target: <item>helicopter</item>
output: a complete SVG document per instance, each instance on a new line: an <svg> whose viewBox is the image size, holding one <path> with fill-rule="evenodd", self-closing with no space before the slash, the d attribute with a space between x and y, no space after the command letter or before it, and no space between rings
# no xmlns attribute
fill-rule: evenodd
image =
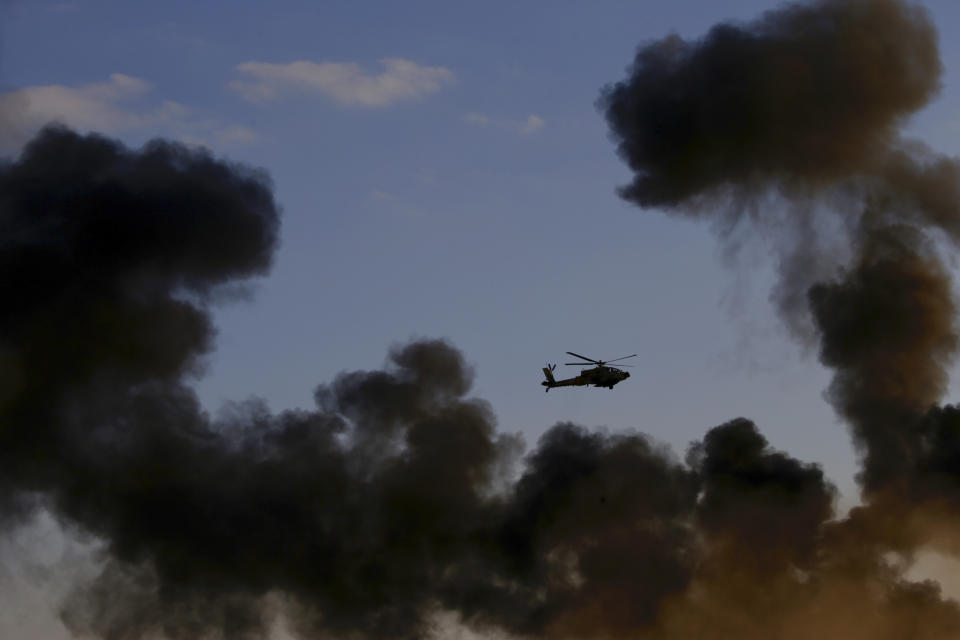
<svg viewBox="0 0 960 640"><path fill-rule="evenodd" d="M638 354L623 357L608 361L596 360L571 352L565 352L570 355L585 361L576 363L565 363L565 365L576 366L585 366L589 363L596 365L592 368L581 370L580 375L575 377L561 380L556 380L553 374L556 364L549 364L541 370L547 379L540 384L546 387L545 391L548 392L551 388L565 386L581 386L592 385L596 387L606 387L612 390L615 385L629 377L630 373L607 365L611 362L615 362L637 356ZM633 365L619 365L626 367Z"/></svg>

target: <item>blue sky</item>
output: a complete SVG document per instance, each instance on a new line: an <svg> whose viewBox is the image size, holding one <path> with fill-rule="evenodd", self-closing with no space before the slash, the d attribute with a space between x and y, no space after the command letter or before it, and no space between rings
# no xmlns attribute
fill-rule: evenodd
<svg viewBox="0 0 960 640"><path fill-rule="evenodd" d="M274 410L310 405L313 388L343 370L379 368L390 345L417 336L449 338L477 368L475 394L490 401L504 431L521 431L530 443L556 420L646 432L678 450L716 424L741 415L754 419L772 443L802 460L819 462L847 495L853 494L854 459L846 430L821 397L830 377L811 351L790 340L768 301L772 264L762 243L748 243L737 257L724 256L708 227L639 209L618 199L614 189L628 179L594 103L602 86L621 79L638 43L674 32L694 38L721 19L748 19L780 3L765 0L641 2L165 2L0 2L0 153L9 156L49 117L137 145L156 135L174 138L269 171L284 212L281 246L271 275L256 282L250 299L225 303L217 309L218 346L196 387L209 410L250 395L262 396ZM940 30L945 85L939 99L910 122L911 131L942 152L960 154L960 52L952 32L960 22L960 6L952 0L924 1ZM568 361L567 350L605 359L638 352L631 378L613 390L565 388L545 395L539 384L544 363Z"/></svg>

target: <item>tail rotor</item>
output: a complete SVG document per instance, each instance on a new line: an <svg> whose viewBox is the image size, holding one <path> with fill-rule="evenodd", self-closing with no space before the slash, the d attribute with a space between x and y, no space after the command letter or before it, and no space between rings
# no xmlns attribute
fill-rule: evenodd
<svg viewBox="0 0 960 640"><path fill-rule="evenodd" d="M553 373L556 367L556 364L549 364L542 369L546 379L542 384L542 385L546 387L547 392L556 382Z"/></svg>

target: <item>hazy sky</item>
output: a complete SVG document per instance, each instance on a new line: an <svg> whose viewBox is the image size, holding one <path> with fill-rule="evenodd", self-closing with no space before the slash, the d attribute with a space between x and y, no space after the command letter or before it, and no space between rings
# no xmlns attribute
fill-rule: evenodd
<svg viewBox="0 0 960 640"><path fill-rule="evenodd" d="M543 430L561 419L616 430L638 429L682 451L708 428L741 415L754 420L773 445L800 459L822 464L828 476L852 499L855 464L847 430L821 396L830 378L812 350L789 338L768 299L773 271L767 246L745 235L736 254L723 253L708 224L683 221L625 203L614 190L629 179L595 103L603 86L621 80L638 44L675 32L692 39L723 19L746 20L780 4L769 0L633 2L185 2L141 3L76 0L72 2L0 2L0 153L11 158L42 124L55 119L81 131L98 131L135 147L157 135L208 147L217 155L267 170L283 212L280 248L271 275L258 280L250 295L226 301L216 311L217 347L196 386L208 410L255 394L275 410L312 406L313 389L341 371L381 367L389 346L416 336L448 338L476 368L474 394L491 402L503 432L521 432L531 445ZM953 0L924 1L938 27L945 70L940 98L911 121L909 131L943 153L960 154L960 50L953 32L960 23L960 6ZM568 350L607 360L636 352L630 379L613 389L571 388L543 394L540 369L546 362L569 362ZM21 581L23 602L39 602L31 586Z"/></svg>

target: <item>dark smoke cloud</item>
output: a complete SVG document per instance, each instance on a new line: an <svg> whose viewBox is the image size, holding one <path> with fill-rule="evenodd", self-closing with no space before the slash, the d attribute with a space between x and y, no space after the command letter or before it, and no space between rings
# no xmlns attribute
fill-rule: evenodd
<svg viewBox="0 0 960 640"><path fill-rule="evenodd" d="M820 526L832 516L835 491L825 480L821 469L815 465L805 465L783 453L769 451L767 443L750 421L740 418L711 430L700 444L695 445L688 454L688 460L701 476L703 491L697 514L699 527L714 543L729 548L728 553L744 565L755 563L763 570L810 566L814 558Z"/></svg>
<svg viewBox="0 0 960 640"><path fill-rule="evenodd" d="M867 231L855 265L842 281L817 284L809 290L811 308L822 335L821 360L837 371L829 391L829 399L852 424L857 442L870 448L860 480L868 490L878 489L909 473L912 457L920 453L913 424L945 393L947 381L946 367L958 347L954 323L955 312L948 273L913 227L887 226L875 231Z"/></svg>
<svg viewBox="0 0 960 640"><path fill-rule="evenodd" d="M748 191L766 186L814 187L856 175L888 152L904 119L931 99L939 88L940 64L935 32L923 9L898 0L822 0L805 4L793 3L769 12L750 24L719 24L701 39L690 43L675 35L640 47L626 81L608 87L600 99L621 155L635 173L633 183L621 189L622 196L642 206L674 206L728 189Z"/></svg>
<svg viewBox="0 0 960 640"><path fill-rule="evenodd" d="M514 629L530 633L548 631L579 636L614 634L652 625L664 600L687 589L694 569L694 539L690 524L697 493L696 477L642 436L590 433L572 424L558 424L545 434L526 461L526 471L516 484L498 537L511 569L517 573L525 602L543 602L511 613L518 622Z"/></svg>
<svg viewBox="0 0 960 640"><path fill-rule="evenodd" d="M9 497L6 487L42 491L68 481L70 459L87 454L102 427L84 433L70 406L75 403L80 411L109 413L112 404L187 394L178 387L180 377L199 368L199 357L211 347L214 330L202 301L231 281L262 273L269 267L277 235L278 213L265 175L174 144L155 141L136 153L98 136L82 137L63 129L48 129L31 141L17 160L0 165L0 300L0 408L4 417L0 432L0 494Z"/></svg>
<svg viewBox="0 0 960 640"><path fill-rule="evenodd" d="M716 25L704 38L691 42L673 36L641 46L625 81L604 88L600 101L619 153L635 174L619 194L640 206L711 219L726 243L751 236L769 240L777 252L780 281L772 295L789 327L818 339L821 361L835 372L826 396L850 427L864 464L859 477L866 503L844 520L829 521L829 490L817 487L817 470L770 460L742 477L723 480L739 503L728 505L706 475L697 521L709 545L691 590L704 589L711 606L692 615L688 606L677 606L680 637L951 637L957 633L957 606L942 601L934 585L909 583L888 560L892 551L910 557L922 544L960 554L960 482L960 434L954 406L939 407L958 345L951 277L938 254L960 243L960 162L899 135L907 118L937 94L941 72L936 35L924 8L899 0L821 0L784 5L749 23ZM703 474L712 467L700 460L721 428L731 432L725 464L757 446L749 428L734 422L713 431L691 453L691 464ZM726 544L740 560L732 566L711 557L718 538L711 528L718 522L735 535ZM801 580L766 575L767 568L786 566ZM745 606L769 613L742 619L729 613ZM785 475L764 475L775 466ZM749 567L755 557L764 569Z"/></svg>
<svg viewBox="0 0 960 640"><path fill-rule="evenodd" d="M930 489L910 488L930 451L916 426L943 395L957 346L950 274L937 257L937 241L944 237L952 248L960 239L960 164L898 134L906 118L937 94L941 70L935 32L923 8L898 0L825 0L785 5L748 24L720 24L701 40L687 43L676 36L641 46L626 81L605 88L601 102L621 155L634 171L633 182L621 190L622 196L643 206L662 206L671 211L714 217L725 230L732 221L771 237L780 254L781 281L774 296L792 327L810 323L820 343L821 360L836 372L827 397L851 426L857 446L864 452L863 487L869 494L896 493L902 498ZM829 242L845 244L840 251L825 251Z"/></svg>

